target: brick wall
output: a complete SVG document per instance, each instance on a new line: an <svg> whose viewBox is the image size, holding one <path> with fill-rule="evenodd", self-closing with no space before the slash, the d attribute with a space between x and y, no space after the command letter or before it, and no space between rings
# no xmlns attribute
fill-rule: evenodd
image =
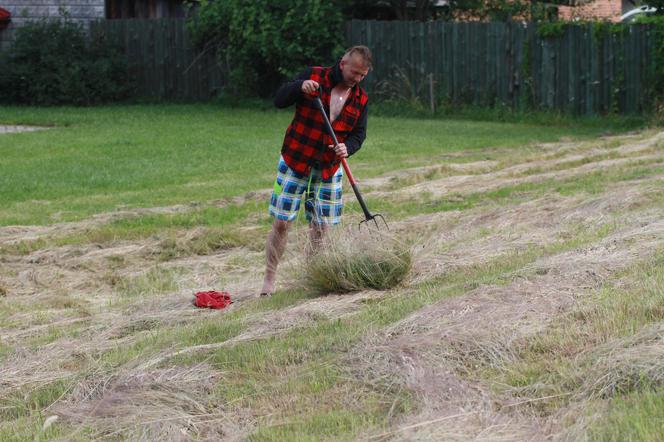
<svg viewBox="0 0 664 442"><path fill-rule="evenodd" d="M92 20L105 18L105 0L0 0L0 7L9 11L12 15L12 21L6 29L0 31L0 48L6 48L14 37L16 28L26 21L35 20L46 17L51 17L55 18L60 17L60 10L66 11L71 19L86 24Z"/></svg>
<svg viewBox="0 0 664 442"><path fill-rule="evenodd" d="M566 20L571 20L576 18L581 19L597 19L615 22L619 22L621 16L625 11L626 7L624 4L628 2L624 0L596 0L582 6L570 7L563 6L559 7L559 18Z"/></svg>

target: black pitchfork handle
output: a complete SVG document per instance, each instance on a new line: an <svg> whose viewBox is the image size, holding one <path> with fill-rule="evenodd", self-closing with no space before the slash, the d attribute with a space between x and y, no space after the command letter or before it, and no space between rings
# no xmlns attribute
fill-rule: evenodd
<svg viewBox="0 0 664 442"><path fill-rule="evenodd" d="M363 211L365 217L365 221L373 220L377 224L375 218L380 217L387 226L387 224L381 215L379 214L372 215L369 211L363 198L346 160L346 158L342 158L341 163L346 174L357 199ZM339 144L335 133L320 98L317 95L314 99L321 112L327 129L334 142L335 146Z"/></svg>

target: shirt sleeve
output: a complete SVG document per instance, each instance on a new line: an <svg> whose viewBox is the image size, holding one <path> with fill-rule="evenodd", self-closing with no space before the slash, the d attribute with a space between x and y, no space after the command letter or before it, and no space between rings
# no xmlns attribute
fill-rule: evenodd
<svg viewBox="0 0 664 442"><path fill-rule="evenodd" d="M366 137L366 131L368 111L368 104L366 104L359 118L357 123L345 141L347 149L348 155L350 156L357 152L361 147Z"/></svg>
<svg viewBox="0 0 664 442"><path fill-rule="evenodd" d="M303 82L311 77L312 68L308 68L298 74L296 78L281 85L275 96L274 103L277 108L285 108L291 106L300 99L303 95L301 88Z"/></svg>

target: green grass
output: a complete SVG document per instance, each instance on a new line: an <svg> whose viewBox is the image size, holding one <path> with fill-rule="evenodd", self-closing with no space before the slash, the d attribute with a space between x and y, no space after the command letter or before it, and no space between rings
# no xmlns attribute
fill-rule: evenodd
<svg viewBox="0 0 664 442"><path fill-rule="evenodd" d="M652 391L640 391L612 400L608 406L608 412L598 421L593 423L589 430L588 440L601 442L646 441L661 441L664 436L664 389L660 388Z"/></svg>
<svg viewBox="0 0 664 442"><path fill-rule="evenodd" d="M481 370L483 376L494 381L499 389L527 399L539 399L530 407L545 415L551 415L571 402L602 399L618 406L642 398L643 402L636 405L634 411L634 425L644 425L641 421L647 415L664 413L661 403L653 400L652 390L661 388L662 370L656 361L660 357L650 352L648 345L657 329L648 328L660 324L664 319L664 259L660 253L650 260L634 265L614 276L621 284L608 282L575 310L553 322L542 332L519 344L516 350L517 360L499 361ZM617 419L607 432L600 424L592 430L593 440L651 440L647 439L603 438L615 431L622 435L637 435L639 431L631 432L624 411L609 412L607 419L615 415ZM643 435L653 430L653 426L645 425ZM600 401L593 409L602 406Z"/></svg>
<svg viewBox="0 0 664 442"><path fill-rule="evenodd" d="M567 250L593 242L611 232L611 226L592 230L576 227L556 244L543 248L533 247L487 263L448 272L405 293L368 303L352 315L339 319L318 318L311 324L274 337L239 343L210 353L202 352L184 355L171 360L166 365L205 362L217 367L225 376L207 400L227 406L249 407L258 417L258 426L250 438L254 440L320 439L328 437L337 440L355 440L360 433L373 429L381 432L388 427L387 415L412 412L416 405L407 392L394 392L383 386L375 387L353 379L344 369L344 355L365 336L397 321L425 306L447 297L459 295L475 287L487 284L506 284L524 275L522 269L542 256ZM291 305L307 299L311 295L304 292L279 293L264 302L260 300L246 302L225 313L221 322L218 315L190 325L158 328L136 324L127 333L151 330L131 346L122 346L93 358L103 366L119 368L135 359L144 359L163 350L220 342L230 339L250 327L249 318L258 313ZM17 409L17 417L38 411L38 403L50 400L60 387L55 385L46 387L28 402L37 406Z"/></svg>
<svg viewBox="0 0 664 442"><path fill-rule="evenodd" d="M163 294L175 291L178 287L177 280L183 270L179 269L164 268L159 266L156 266L139 275L114 280L113 286L120 299L127 298L133 298L145 296L151 296L159 294Z"/></svg>
<svg viewBox="0 0 664 442"><path fill-rule="evenodd" d="M32 414L41 412L44 408L51 405L69 389L71 381L65 380L58 380L42 386L24 389L24 391L0 398L0 416L4 418L18 418L32 415Z"/></svg>
<svg viewBox="0 0 664 442"><path fill-rule="evenodd" d="M502 122L539 125L550 125L574 127L580 124L590 127L603 128L608 123L613 127L619 130L632 130L657 120L649 116L641 116L601 115L580 117L554 110L534 111L530 109L520 110L513 110L507 107L497 106L492 108L480 106L455 104L443 102L437 103L435 115L431 115L428 101L425 105L418 98L414 103L402 102L395 103L388 101L372 103L372 111L376 114L384 116L402 117L407 116L422 119L460 119L481 122Z"/></svg>
<svg viewBox="0 0 664 442"><path fill-rule="evenodd" d="M332 311L290 312L286 310L318 296L305 288L282 291L267 299L246 299L221 312L202 312L193 320L176 320L132 311L144 298L176 293L189 269L163 263L184 256L210 254L231 248L262 249L270 220L265 213L267 198L251 192L271 188L280 143L292 113L267 108L231 108L214 105L137 105L85 109L8 107L0 109L0 122L54 125L52 131L0 136L0 224L47 224L132 208L185 204L184 210L167 213L119 214L77 232L3 245L0 254L17 263L25 258L18 255L60 246L83 246L150 239L150 248L139 260L150 263L128 277L125 271L135 257L108 256L99 279L113 289L113 298L105 308L127 313L133 320L109 333L118 345L86 353L90 357L60 362L78 364L68 379L15 392L0 400L0 440L83 439L99 428L74 428L61 421L42 434L43 410L80 380L94 379L98 372L121 374L157 357L154 369L208 363L222 376L196 399L205 410L250 410L255 428L249 440L356 440L367 434L389 432L400 416L416 413L419 405L414 393L400 389L390 380L357 375L348 359L367 336L379 333L424 307L485 285L504 285L539 273L533 264L542 258L596 243L622 227L612 220L600 225L570 222L558 228L548 244L530 244L487 262L443 270L434 278L358 302L349 313L338 317ZM406 167L449 161L460 163L488 159L501 165L541 154L531 144L572 138L585 139L606 133L632 129L643 123L634 120L504 117L502 122L481 121L482 115L466 115L467 119L416 119L382 114L370 116L367 145L351 162L357 177L370 177ZM628 302L632 287L624 291L608 289L597 298L598 311L585 310L563 323L566 335L532 342L529 351L547 359L539 365L530 362L510 367L509 376L481 367L482 373L514 387L527 387L550 380L560 381L557 392L579 380L564 377L575 368L568 358L587 342L583 338L599 333L599 324L613 329L628 321L623 336L662 317L659 303L633 305ZM438 198L424 194L410 201L369 198L369 206L394 220L420 214L523 202L546 195L592 195L607 191L610 184L662 173L661 165L639 164L612 168L574 178L508 186L493 190ZM9 327L19 327L19 314L29 315L31 325L47 324L55 318L95 317L75 297L53 296L37 306L8 301L12 294L0 300L0 321ZM661 407L637 385L623 398L638 401L643 407L624 408L624 413L633 412L614 432L624 435L630 418L647 428L647 419L661 417ZM40 347L75 337L85 326L77 323L45 328L20 345ZM278 333L225 344L272 321L285 327ZM394 187L438 178L454 172L442 167L416 177L392 180ZM0 360L6 360L19 346L0 342ZM217 347L172 355L180 350L211 344ZM584 165L588 159L563 163L555 169ZM490 238L497 230L482 226L477 234ZM248 258L240 254L228 257L228 266ZM646 204L661 204L661 196L653 195ZM595 156L593 160L618 157L612 153Z"/></svg>
<svg viewBox="0 0 664 442"><path fill-rule="evenodd" d="M96 213L136 207L150 207L212 200L243 195L253 190L269 188L274 178L274 171L284 133L292 115L291 111L264 109L228 108L212 105L138 105L95 108L54 108L4 107L0 109L0 122L12 124L31 124L55 126L49 131L3 135L0 139L0 188L0 225L21 224L43 224L84 218ZM610 124L586 123L582 120L562 125L484 122L461 120L422 120L379 116L371 117L367 142L352 162L364 178L408 166L426 165L432 157L456 151L503 147L510 148L535 142L554 141L564 137L584 138L615 131Z"/></svg>
<svg viewBox="0 0 664 442"><path fill-rule="evenodd" d="M384 385L374 386L353 380L353 375L343 370L345 354L364 337L407 316L414 311L448 297L457 296L472 288L487 284L506 285L523 274L522 268L544 255L570 249L597 239L607 233L605 228L597 232L578 229L578 234L546 249L534 247L487 263L463 269L456 269L419 285L416 289L368 303L351 315L337 319L318 318L312 325L299 327L282 335L241 343L214 351L212 355L206 353L190 354L177 358L178 364L210 363L228 375L226 381L218 385L217 392L223 403L250 408L259 415L266 415L252 436L260 440L277 440L283 437L307 440L307 433L319 438L327 436L326 428L331 425L336 429L335 437L345 440L353 440L364 426L369 425L374 429L381 429L386 425L385 416L396 400L396 414L414 408L413 400L407 392L396 393ZM359 407L355 417L346 423L345 411L351 404ZM295 403L289 402L293 398L298 398ZM198 341L199 345L210 341ZM343 389L351 389L351 395Z"/></svg>
<svg viewBox="0 0 664 442"><path fill-rule="evenodd" d="M46 417L32 418L34 417L23 417L21 418L7 422L0 422L0 440L7 442L37 442L53 440L61 440L65 439L69 441L90 441L91 430L83 428L77 431L71 426L63 423L61 419L44 431L42 428Z"/></svg>

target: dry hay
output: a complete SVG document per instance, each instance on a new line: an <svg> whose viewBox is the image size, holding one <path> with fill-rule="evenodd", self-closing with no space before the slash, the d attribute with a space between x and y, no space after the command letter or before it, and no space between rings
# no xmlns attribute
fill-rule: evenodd
<svg viewBox="0 0 664 442"><path fill-rule="evenodd" d="M517 278L507 286L482 286L462 296L444 300L422 309L378 335L369 338L354 351L348 365L354 367L354 373L370 373L382 385L396 385L416 392L421 406L419 412L399 422L390 437L400 436L422 440L466 440L470 438L494 440L516 440L545 438L558 431L556 418L546 421L532 414L508 395L498 399L489 386L474 378L474 373L482 367L495 368L509 364L517 358L516 353L522 340L539 332L550 320L571 309L586 289L598 287L619 270L650 255L662 247L664 240L664 224L658 211L647 210L636 213L623 213L619 229L596 244L540 259L530 266L534 269L547 269L528 273L528 278ZM604 358L595 355L597 374L589 378L607 381L586 386L586 391L597 393L635 379L635 370L656 382L662 382L661 348L654 345L640 348L637 356L632 352L622 355L611 364ZM539 401L546 398L534 397L521 402Z"/></svg>
<svg viewBox="0 0 664 442"><path fill-rule="evenodd" d="M385 290L394 287L404 281L412 265L412 254L409 247L392 235L375 230L359 230L348 228L337 230L329 234L317 252L305 260L302 272L307 286L318 292L325 293L334 292L339 293L369 289Z"/></svg>
<svg viewBox="0 0 664 442"><path fill-rule="evenodd" d="M95 438L127 438L131 440L226 440L235 439L252 425L249 416L218 408L205 399L213 393L216 383L222 381L222 374L204 363L190 367L178 367L114 374L98 374L83 382L78 383L65 401L52 408L50 412L75 425L95 426Z"/></svg>
<svg viewBox="0 0 664 442"><path fill-rule="evenodd" d="M520 163L495 171L485 173L469 175L455 175L427 181L395 190L375 191L370 193L370 197L379 198L384 197L393 200L411 200L425 194L432 198L438 198L458 194L462 195L493 190L508 186L530 183L538 183L548 180L561 180L584 175L598 171L604 171L613 167L626 167L646 163L650 166L662 164L662 156L658 149L664 138L664 131L642 141L623 145L616 148L597 147L592 153L597 154L609 152L623 156L615 159L603 159L556 171L556 166L561 166L570 161L568 157L530 161L525 163ZM582 155L571 159L581 160L586 157ZM540 173L528 173L535 170Z"/></svg>
<svg viewBox="0 0 664 442"><path fill-rule="evenodd" d="M58 409L74 423L87 424L88 415L101 437L138 439L165 438L233 438L251 431L252 419L239 420L234 428L228 416L242 416L242 411L209 409L203 398L209 393L199 388L185 369L154 369L178 354L227 346L244 340L263 339L322 318L332 318L353 313L364 300L386 294L368 290L342 296L333 295L305 301L285 309L248 316L248 330L228 341L155 355L131 362L112 373L93 374L81 383L76 382L77 370L108 349L130 345L154 328L192 321L218 313L194 309L190 304L191 292L198 288L230 288L237 302L255 295L263 265L262 255L244 249L222 250L207 256L177 256L163 266L168 269L187 269L175 277L177 290L107 309L95 309L106 306L115 294L103 277L106 269L119 278L135 278L152 266L160 244L154 238L140 241L65 247L8 257L2 281L12 302L58 303L60 293L90 302L88 315L64 318L58 308L39 312L41 322L35 322L34 312L12 314L11 322L24 319L25 326L1 329L15 348L2 362L0 372L3 394L25 387L36 387L58 380L71 379L75 394L69 393L48 412ZM496 400L489 387L469 378L474 365L508 362L519 339L539 330L552 318L569 309L584 288L597 287L619 267L647 254L661 238L661 214L639 211L620 215L616 233L595 245L537 261L509 287L478 287L457 300L451 299L421 310L390 329L387 335L369 337L351 361L354 372L372 378L384 388L403 388L415 390L422 405L419 414L404 417L394 432L378 438L521 440L544 433L545 424L505 399ZM390 226L406 244L420 244L419 250L410 250L415 267L415 283L449 272L487 263L533 244L546 245L558 240L575 222L591 226L614 220L614 213L639 208L646 193L656 192L662 184L645 181L616 184L603 194L592 196L545 196L539 200L503 206L477 207L469 210L417 216ZM551 156L548 163L492 172L498 165L485 163L456 168L451 173L481 173L466 181L456 176L430 182L441 192L478 192L472 181L499 186L542 176L517 177L534 167L553 167L571 159L556 155L563 150L559 145L544 149ZM192 210L192 205L104 214L79 223L65 223L46 227L0 228L0 243L82 231L112 219L149 213ZM38 335L48 326L83 325L80 336L61 338L36 350L19 347L19 340ZM636 158L662 160L644 152L653 145L649 141L630 147L617 147L622 156L632 152ZM615 162L599 161L573 169L579 174L606 167L630 164L628 158ZM289 247L285 267L300 265L302 248ZM302 273L286 281L286 286L296 285ZM301 231L294 240L301 241L309 232ZM115 398L128 398L125 409ZM199 372L204 383L208 371ZM191 418L193 426L181 424ZM566 153L578 154L572 146ZM122 263L111 260L122 255ZM165 405L174 412L160 410ZM592 153L601 154L601 146Z"/></svg>
<svg viewBox="0 0 664 442"><path fill-rule="evenodd" d="M598 397L605 398L630 392L640 387L656 388L664 384L664 323L658 323L643 329L629 337L613 340L599 347L583 357L579 364L587 366L583 371L582 392L583 396L593 398Z"/></svg>

